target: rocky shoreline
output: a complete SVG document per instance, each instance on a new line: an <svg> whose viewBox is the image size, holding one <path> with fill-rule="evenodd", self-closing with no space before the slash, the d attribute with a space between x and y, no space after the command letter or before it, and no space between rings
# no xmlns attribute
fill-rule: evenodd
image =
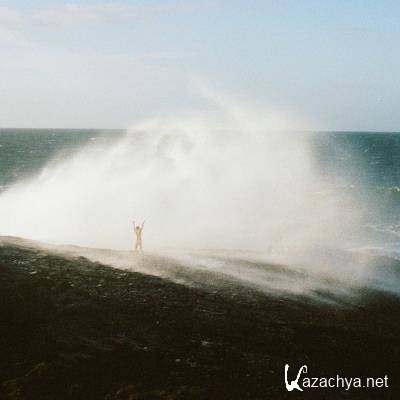
<svg viewBox="0 0 400 400"><path fill-rule="evenodd" d="M93 399L116 400L157 399L283 399L287 398L362 399L395 399L399 396L400 350L400 300L383 292L365 289L360 294L358 303L347 307L312 302L302 298L272 296L235 283L218 288L217 284L202 288L185 286L159 277L112 268L81 257L66 257L47 250L9 240L0 243L0 399L60 399ZM306 394L285 391L284 366L287 362L296 370L306 363L312 376L379 377L389 375L389 389L311 390ZM149 254L143 262L152 263L155 258Z"/></svg>

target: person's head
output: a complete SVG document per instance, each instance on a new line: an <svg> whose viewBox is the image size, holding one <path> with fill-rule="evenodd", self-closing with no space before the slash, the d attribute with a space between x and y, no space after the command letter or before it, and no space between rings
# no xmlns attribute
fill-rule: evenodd
<svg viewBox="0 0 400 400"><path fill-rule="evenodd" d="M141 228L138 226L136 226L135 229L138 230Z"/></svg>

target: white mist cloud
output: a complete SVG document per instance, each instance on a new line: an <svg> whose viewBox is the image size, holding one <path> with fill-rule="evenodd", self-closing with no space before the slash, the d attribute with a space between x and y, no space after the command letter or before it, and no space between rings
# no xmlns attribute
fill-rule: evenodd
<svg viewBox="0 0 400 400"><path fill-rule="evenodd" d="M128 253L72 249L75 254L81 254L95 260L123 268L132 268L182 281L191 282L187 275L196 270L220 274L273 293L309 294L318 298L322 291L351 295L353 285L360 285L368 278L367 263L356 259L346 250L351 248L361 221L360 211L352 198L336 188L329 191L314 165L308 135L291 132L290 127L303 128L299 120L272 109L237 100L210 88L196 79L193 84L201 94L198 109L164 114L160 112L132 125L122 137L94 141L67 158L51 162L35 177L15 184L0 195L0 235L12 235L53 243L128 250L132 250L134 240L131 221L146 222L143 238L145 251L166 256L171 261L162 266L152 265L151 257L143 264ZM284 264L289 267L272 267L271 262Z"/></svg>
<svg viewBox="0 0 400 400"><path fill-rule="evenodd" d="M42 240L101 247L130 248L132 244L131 221L147 219L145 244L151 248L159 246L257 249L286 248L302 250L321 245L333 245L343 239L343 235L356 217L339 205L335 196L322 199L318 194L321 182L312 165L306 137L275 129L290 125L288 117L279 125L275 116L268 126L268 117L275 113L266 107L260 115L249 107L210 91L212 95L202 100L209 104L200 111L156 116L132 125L126 136L113 143L91 145L78 152L74 157L57 164L51 164L39 175L30 181L18 183L0 196L0 233ZM348 219L339 223L339 217Z"/></svg>

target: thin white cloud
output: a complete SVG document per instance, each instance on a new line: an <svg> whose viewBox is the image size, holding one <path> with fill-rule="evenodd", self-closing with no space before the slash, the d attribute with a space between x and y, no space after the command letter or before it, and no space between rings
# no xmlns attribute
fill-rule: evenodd
<svg viewBox="0 0 400 400"><path fill-rule="evenodd" d="M23 37L23 32L25 28L34 28L34 26L42 25L51 28L63 28L104 24L124 23L146 18L157 15L173 15L180 12L193 12L203 9L218 9L218 3L213 0L195 1L160 1L159 2L145 3L140 4L102 3L87 5L72 3L62 4L56 7L38 8L22 12L18 8L0 6L0 42L17 42L27 41Z"/></svg>
<svg viewBox="0 0 400 400"><path fill-rule="evenodd" d="M0 44L12 45L17 46L26 45L26 40L22 33L22 28L24 27L25 19L24 15L17 10L9 7L0 7Z"/></svg>
<svg viewBox="0 0 400 400"><path fill-rule="evenodd" d="M0 26L0 43L4 43L8 44L19 45L23 43L21 35L16 31L13 29L7 28Z"/></svg>
<svg viewBox="0 0 400 400"><path fill-rule="evenodd" d="M23 22L23 17L21 13L15 9L8 7L0 7L0 27L4 29L6 26L7 28L20 26Z"/></svg>
<svg viewBox="0 0 400 400"><path fill-rule="evenodd" d="M61 27L74 25L87 24L106 22L115 19L124 17L124 14L118 6L112 4L108 5L85 6L74 4L68 4L55 8L50 8L38 10L33 13L32 18L34 21L44 25Z"/></svg>
<svg viewBox="0 0 400 400"><path fill-rule="evenodd" d="M145 53L141 55L140 55L136 58L140 59L147 60L175 60L185 58L191 58L195 56L197 54L194 52L188 52L182 53L184 52L166 51L160 51L158 52Z"/></svg>
<svg viewBox="0 0 400 400"><path fill-rule="evenodd" d="M120 22L141 19L152 15L192 10L200 6L208 4L200 2L196 4L189 2L161 2L158 4L146 5L142 4L130 5L126 4L110 3L91 5L83 5L75 3L68 4L52 8L39 9L33 12L31 17L35 22L52 27L64 27L75 26L85 24L99 24Z"/></svg>

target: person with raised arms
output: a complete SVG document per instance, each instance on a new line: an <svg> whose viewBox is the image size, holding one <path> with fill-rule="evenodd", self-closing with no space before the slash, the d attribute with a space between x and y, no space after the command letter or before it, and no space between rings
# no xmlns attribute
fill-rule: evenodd
<svg viewBox="0 0 400 400"><path fill-rule="evenodd" d="M143 251L142 238L142 233L145 222L144 220L143 222L140 226L135 224L135 221L133 221L133 226L136 239L134 249L136 252L140 250L141 252Z"/></svg>

